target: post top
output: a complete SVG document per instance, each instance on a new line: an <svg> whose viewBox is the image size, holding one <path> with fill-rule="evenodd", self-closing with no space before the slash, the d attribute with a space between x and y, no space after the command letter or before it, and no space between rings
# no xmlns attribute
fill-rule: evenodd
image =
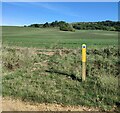
<svg viewBox="0 0 120 113"><path fill-rule="evenodd" d="M82 48L86 48L86 44L82 44Z"/></svg>

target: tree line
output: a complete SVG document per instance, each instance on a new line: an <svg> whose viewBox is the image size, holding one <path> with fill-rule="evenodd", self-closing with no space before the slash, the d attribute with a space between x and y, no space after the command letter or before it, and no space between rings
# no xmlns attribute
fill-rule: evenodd
<svg viewBox="0 0 120 113"><path fill-rule="evenodd" d="M73 24L73 28L80 30L101 30L114 31L120 31L120 22L119 21L117 22L106 20L108 21L94 22L80 22Z"/></svg>
<svg viewBox="0 0 120 113"><path fill-rule="evenodd" d="M28 26L25 25L24 27L28 27L43 28L52 28L50 27L54 28L58 28L63 31L72 31L74 32L76 30L100 30L115 31L120 31L120 22L118 21L114 21L106 20L108 21L94 22L80 22L72 23L68 23L64 21L55 21L50 23L46 22L45 24L32 24Z"/></svg>

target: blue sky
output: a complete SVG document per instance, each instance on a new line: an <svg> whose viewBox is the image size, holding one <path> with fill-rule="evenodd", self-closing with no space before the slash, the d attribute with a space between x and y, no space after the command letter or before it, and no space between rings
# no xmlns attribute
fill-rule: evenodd
<svg viewBox="0 0 120 113"><path fill-rule="evenodd" d="M60 21L61 20L69 22L84 22L82 21L88 22L110 20L117 21L118 19L118 3L116 2L3 2L2 5L2 15L3 25L27 25L35 23L40 23L51 22L56 20Z"/></svg>

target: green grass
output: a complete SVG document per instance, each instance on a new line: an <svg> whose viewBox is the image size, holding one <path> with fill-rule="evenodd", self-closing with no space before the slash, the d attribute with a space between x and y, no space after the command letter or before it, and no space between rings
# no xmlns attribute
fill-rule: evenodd
<svg viewBox="0 0 120 113"><path fill-rule="evenodd" d="M49 28L39 28L15 27L9 27L6 26L2 27L3 37L3 44L11 46L31 47L44 48L52 48L55 46L57 46L59 48L81 48L81 44L84 43L86 43L88 47L101 47L106 46L117 45L118 43L118 34L117 32L109 31L104 31L82 30L77 30L74 32L68 32L60 31L59 29Z"/></svg>
<svg viewBox="0 0 120 113"><path fill-rule="evenodd" d="M25 101L29 101L41 103L55 103L67 105L79 105L97 107L103 110L109 110L113 109L116 105L116 103L119 103L118 96L118 78L119 74L118 69L118 52L116 47L100 49L89 49L87 55L88 55L87 62L87 78L85 82L82 82L81 77L81 52L78 50L63 50L63 55L61 56L57 49L54 55L50 56L42 54L32 54L34 50L32 49L28 49L18 50L14 49L4 48L3 53L3 96L8 96L21 99Z"/></svg>
<svg viewBox="0 0 120 113"><path fill-rule="evenodd" d="M103 31L95 30L96 31L88 30L83 30L72 32L64 32L57 29L39 28L7 27L3 27L2 32L3 30L3 51L2 55L3 65L3 96L8 96L21 99L25 101L29 101L43 103L55 103L67 105L77 105L92 106L97 107L103 110L110 110L114 108L119 102L118 97L119 99L118 92L118 84L119 70L118 72L119 62L118 57L120 54L118 51L118 32L107 31ZM87 78L85 82L82 82L81 77L81 46L83 43L87 43ZM39 53L37 54L33 54L37 52L54 51L54 55L51 56ZM58 48L62 48L62 55L60 55ZM17 46L21 49L16 49ZM24 46L26 48L20 48ZM38 48L39 50L33 49ZM49 48L45 49L42 48Z"/></svg>
<svg viewBox="0 0 120 113"><path fill-rule="evenodd" d="M36 73L28 74L25 70L23 71L17 71L16 73L5 76L3 80L3 96L10 96L14 98L19 98L25 101L29 101L41 103L54 103L68 105L78 105L99 107L100 108L106 110L112 109L116 102L118 102L116 93L117 93L116 89L117 87L111 86L109 90L109 86L106 90L107 85L106 83L106 86L101 84L104 81L98 81L97 78L93 77L88 77L86 82L84 83L67 78L67 77L60 74L52 74L48 73L43 75L39 72L39 75L36 75ZM116 86L117 78L114 78L115 85Z"/></svg>

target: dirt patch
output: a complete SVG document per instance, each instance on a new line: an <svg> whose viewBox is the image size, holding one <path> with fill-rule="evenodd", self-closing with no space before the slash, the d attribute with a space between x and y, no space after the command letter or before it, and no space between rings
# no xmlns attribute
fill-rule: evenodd
<svg viewBox="0 0 120 113"><path fill-rule="evenodd" d="M89 108L81 106L66 106L55 104L41 104L35 103L37 104L26 102L24 102L20 100L16 100L9 98L3 98L2 101L2 111L98 111L98 109L94 108Z"/></svg>
<svg viewBox="0 0 120 113"><path fill-rule="evenodd" d="M54 55L54 52L36 52L36 54L44 54L50 56Z"/></svg>

